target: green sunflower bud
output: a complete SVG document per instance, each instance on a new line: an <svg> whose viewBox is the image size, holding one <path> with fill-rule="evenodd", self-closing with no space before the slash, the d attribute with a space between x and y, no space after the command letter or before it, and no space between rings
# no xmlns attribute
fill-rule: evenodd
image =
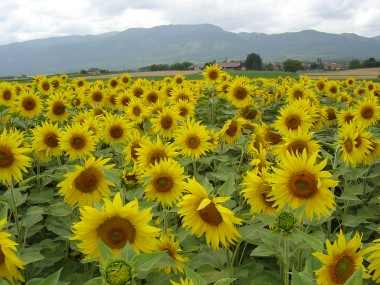
<svg viewBox="0 0 380 285"><path fill-rule="evenodd" d="M107 265L104 271L104 278L106 282L106 284L111 285L125 285L130 284L130 282L132 278L132 268L126 261L119 259L111 262Z"/></svg>
<svg viewBox="0 0 380 285"><path fill-rule="evenodd" d="M276 223L279 230L287 233L292 231L295 227L296 223L296 219L293 213L287 212L284 212L280 213L276 220Z"/></svg>

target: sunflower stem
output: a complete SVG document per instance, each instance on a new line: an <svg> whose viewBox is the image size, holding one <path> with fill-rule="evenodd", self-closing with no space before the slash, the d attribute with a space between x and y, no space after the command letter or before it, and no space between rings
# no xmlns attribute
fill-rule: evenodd
<svg viewBox="0 0 380 285"><path fill-rule="evenodd" d="M284 264L283 273L284 285L289 285L289 259L290 261L289 254L289 241L286 235L284 235Z"/></svg>
<svg viewBox="0 0 380 285"><path fill-rule="evenodd" d="M19 219L18 215L16 199L15 194L15 190L13 185L13 181L11 181L9 191L11 192L12 208L14 218L16 226L17 236L17 240L19 245L21 243L21 239L20 230Z"/></svg>

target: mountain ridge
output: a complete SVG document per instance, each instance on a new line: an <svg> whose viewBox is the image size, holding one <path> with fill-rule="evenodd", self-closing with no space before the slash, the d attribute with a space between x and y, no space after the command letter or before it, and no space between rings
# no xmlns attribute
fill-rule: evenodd
<svg viewBox="0 0 380 285"><path fill-rule="evenodd" d="M241 33L228 32L217 26L210 24L201 24L197 25L166 25L149 28L133 28L118 32L110 32L97 35L70 36L54 37L0 45L0 76L27 74L27 75L76 72L93 67L111 70L131 70L157 63L170 63L188 61L201 65L208 61L238 60L245 60L247 54L254 52L260 54L264 62L284 61L289 58L301 60L316 61L317 59L337 61L355 59L380 58L380 37L367 38L350 33L338 34L333 34L310 30L274 34L239 32Z"/></svg>

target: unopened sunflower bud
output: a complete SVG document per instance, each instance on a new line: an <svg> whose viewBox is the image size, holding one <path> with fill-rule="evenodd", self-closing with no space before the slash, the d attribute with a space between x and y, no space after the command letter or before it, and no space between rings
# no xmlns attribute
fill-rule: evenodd
<svg viewBox="0 0 380 285"><path fill-rule="evenodd" d="M279 230L283 232L289 232L293 230L296 224L296 219L293 213L287 212L284 212L280 213L276 220L276 223Z"/></svg>
<svg viewBox="0 0 380 285"><path fill-rule="evenodd" d="M130 284L130 282L132 278L132 269L130 265L125 261L121 259L119 259L111 262L107 265L104 271L104 278L106 282L107 285L125 285Z"/></svg>

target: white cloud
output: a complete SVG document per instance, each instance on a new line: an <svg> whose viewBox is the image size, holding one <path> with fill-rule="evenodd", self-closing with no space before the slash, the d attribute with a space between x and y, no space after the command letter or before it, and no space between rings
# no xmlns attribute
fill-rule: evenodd
<svg viewBox="0 0 380 285"><path fill-rule="evenodd" d="M292 0L237 0L233 1L195 0L180 1L174 0L107 0L53 0L49 1L41 0L0 0L0 44L38 38L76 34L96 34L113 31L120 31L135 27L150 27L167 24L194 24L209 23L217 25L227 31L240 32L255 32L272 33L293 32L308 29L313 29L325 32L335 33L352 32L364 36L372 37L380 34L380 1L376 0L310 0L306 1Z"/></svg>

